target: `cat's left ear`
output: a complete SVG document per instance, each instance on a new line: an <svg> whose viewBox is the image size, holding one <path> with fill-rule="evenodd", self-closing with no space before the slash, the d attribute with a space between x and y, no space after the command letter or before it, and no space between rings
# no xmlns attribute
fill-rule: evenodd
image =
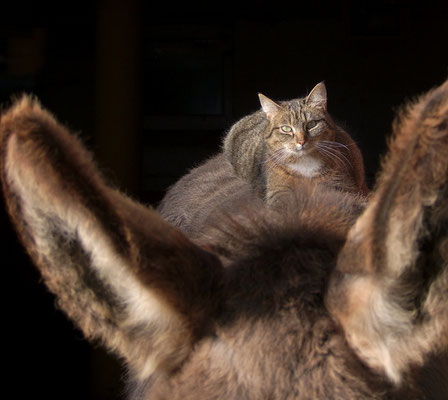
<svg viewBox="0 0 448 400"><path fill-rule="evenodd" d="M272 119L275 114L280 110L280 106L272 100L260 93L258 93L259 98L262 108L266 115L268 119Z"/></svg>
<svg viewBox="0 0 448 400"><path fill-rule="evenodd" d="M314 107L321 108L326 110L327 106L327 94L326 87L324 82L320 82L314 87L308 95L305 101L307 105Z"/></svg>

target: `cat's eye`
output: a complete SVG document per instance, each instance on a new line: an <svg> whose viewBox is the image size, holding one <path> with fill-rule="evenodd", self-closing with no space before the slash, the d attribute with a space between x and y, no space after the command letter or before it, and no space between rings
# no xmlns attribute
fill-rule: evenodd
<svg viewBox="0 0 448 400"><path fill-rule="evenodd" d="M313 128L317 125L318 121L316 120L313 120L309 121L306 125L306 129L309 130Z"/></svg>
<svg viewBox="0 0 448 400"><path fill-rule="evenodd" d="M283 125L282 127L281 125L281 131L285 133L291 133L293 131L292 127L287 125Z"/></svg>

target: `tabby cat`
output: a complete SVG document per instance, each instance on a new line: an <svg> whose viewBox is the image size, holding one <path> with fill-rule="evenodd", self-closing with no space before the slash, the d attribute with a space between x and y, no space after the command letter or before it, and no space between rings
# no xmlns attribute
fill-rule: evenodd
<svg viewBox="0 0 448 400"><path fill-rule="evenodd" d="M325 85L322 81L314 87L306 97L277 103L259 93L262 109L238 121L230 130L224 141L224 152L234 168L237 175L248 181L256 192L264 197L268 204L275 204L287 193L298 179L311 179L344 191L367 194L368 190L366 183L362 156L360 150L350 136L333 121L327 110L327 93Z"/></svg>

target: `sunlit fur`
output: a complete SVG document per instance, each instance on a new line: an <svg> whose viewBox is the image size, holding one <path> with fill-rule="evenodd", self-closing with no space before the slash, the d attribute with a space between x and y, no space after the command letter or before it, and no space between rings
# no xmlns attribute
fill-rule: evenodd
<svg viewBox="0 0 448 400"><path fill-rule="evenodd" d="M263 196L269 205L278 206L278 202L283 203L282 198L294 185L294 181L306 178L348 192L366 195L368 190L365 180L363 160L359 149L351 137L339 126L335 123L327 111L327 95L325 84L321 81L306 97L277 103L260 94L261 110L238 121L230 130L224 141L224 152L235 169L237 175L250 182L255 191Z"/></svg>
<svg viewBox="0 0 448 400"><path fill-rule="evenodd" d="M448 82L402 110L394 125L394 135L390 144L390 151L383 163L383 171L378 180L377 187L366 211L351 230L338 262L340 271L331 288L330 304L349 335L349 340L355 349L374 367L385 372L394 382L400 382L403 372L413 363L423 363L428 352L444 348L448 341L448 134Z"/></svg>
<svg viewBox="0 0 448 400"><path fill-rule="evenodd" d="M25 96L4 113L0 119L2 188L11 218L24 245L62 309L79 326L89 340L98 340L121 358L129 369L129 395L132 400L191 399L446 399L448 326L448 82L405 109L394 127L394 134L374 191L369 199L308 179L294 180L281 210L270 207L252 191L248 182L235 175L232 164L221 154L186 175L169 191L158 212L148 209L108 186L79 140L33 99Z"/></svg>

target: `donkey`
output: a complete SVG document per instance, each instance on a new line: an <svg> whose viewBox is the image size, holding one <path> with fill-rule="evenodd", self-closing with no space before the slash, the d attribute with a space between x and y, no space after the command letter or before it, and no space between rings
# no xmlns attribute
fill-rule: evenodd
<svg viewBox="0 0 448 400"><path fill-rule="evenodd" d="M166 221L155 210L144 207L105 183L91 156L79 141L33 98L24 96L0 117L2 187L10 215L23 244L64 311L91 341L98 341L120 357L129 369L131 399L409 399L432 398L423 378L430 376L442 399L447 397L443 356L448 344L448 81L405 108L393 126L394 133L374 190L367 201L362 198L304 181L293 190L287 207L280 214L259 203L235 180L231 195L221 194L222 203L204 196L193 212L203 207L207 212L200 214L200 228L190 229L196 218L183 219L183 231ZM219 177L232 175L227 165L213 158L217 171L201 181L216 187ZM164 202L165 209L179 205L179 197Z"/></svg>

